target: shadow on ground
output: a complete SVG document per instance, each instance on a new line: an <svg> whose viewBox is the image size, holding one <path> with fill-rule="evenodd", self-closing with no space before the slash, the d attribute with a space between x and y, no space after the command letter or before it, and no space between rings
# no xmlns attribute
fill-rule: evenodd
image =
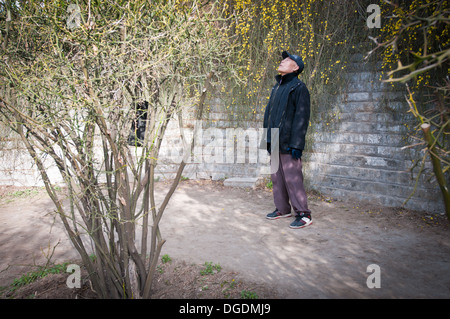
<svg viewBox="0 0 450 319"><path fill-rule="evenodd" d="M240 278L272 287L280 298L450 298L450 229L448 221L443 217L405 210L375 207L361 203L326 200L320 196L310 195L309 204L313 214L313 225L296 231L288 227L292 219L268 220L264 216L273 210L272 193L265 189L242 189L225 187L219 182L183 181L180 185L169 204L161 222L162 237L167 240L160 255L167 254L174 259L197 264L208 262L220 264L225 270L238 273ZM36 264L43 265L51 255L53 261L62 262L77 258L77 254L68 241L59 221L54 219L52 203L42 191L37 195L0 203L0 286L4 286ZM368 276L367 267L376 263L381 269L381 288L369 289L366 284ZM161 182L157 184L157 199L161 201L169 185Z"/></svg>

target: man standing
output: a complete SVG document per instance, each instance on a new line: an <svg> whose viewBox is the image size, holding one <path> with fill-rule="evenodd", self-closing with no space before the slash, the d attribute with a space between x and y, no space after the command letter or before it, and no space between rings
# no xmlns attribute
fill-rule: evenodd
<svg viewBox="0 0 450 319"><path fill-rule="evenodd" d="M310 117L310 99L309 92L305 84L298 79L298 75L303 71L304 65L302 58L297 55L292 55L285 51L281 53L283 59L278 68L277 82L272 89L269 101L265 111L264 120L264 126L267 130L267 148L270 154L276 142L279 149L271 154L271 161L274 162L274 156L278 156L279 167L271 176L273 187L273 192L275 211L267 215L267 218L272 220L292 216L291 209L292 207L296 218L289 226L295 229L306 227L312 223L311 212L308 208L306 194L303 183L302 164L301 156L305 145L305 139ZM277 128L279 135L278 141L271 141L271 128Z"/></svg>

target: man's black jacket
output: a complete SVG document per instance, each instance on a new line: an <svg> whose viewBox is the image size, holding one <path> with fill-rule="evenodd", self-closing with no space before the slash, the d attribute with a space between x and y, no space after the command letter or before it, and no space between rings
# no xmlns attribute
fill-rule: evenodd
<svg viewBox="0 0 450 319"><path fill-rule="evenodd" d="M277 83L272 89L269 101L265 111L263 127L268 129L267 136L267 143L271 143L271 128L279 128L279 149L281 153L289 153L288 148L293 149L303 150L305 146L305 138L309 123L310 115L310 99L309 92L305 84L299 80L296 73L292 73L282 76L276 76Z"/></svg>

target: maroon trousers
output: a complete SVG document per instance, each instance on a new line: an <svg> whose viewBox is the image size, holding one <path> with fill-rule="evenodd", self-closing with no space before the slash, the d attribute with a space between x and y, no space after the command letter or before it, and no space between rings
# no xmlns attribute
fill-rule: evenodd
<svg viewBox="0 0 450 319"><path fill-rule="evenodd" d="M302 163L301 159L294 159L291 154L285 154L279 153L279 166L275 173L271 174L273 189L274 204L280 213L284 214L291 213L291 204L295 213L303 213L301 212L312 213L308 208L307 201L307 196L303 184Z"/></svg>

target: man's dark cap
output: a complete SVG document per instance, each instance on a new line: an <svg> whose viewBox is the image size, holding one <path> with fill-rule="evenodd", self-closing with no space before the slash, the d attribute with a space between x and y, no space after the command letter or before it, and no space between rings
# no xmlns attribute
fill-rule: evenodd
<svg viewBox="0 0 450 319"><path fill-rule="evenodd" d="M283 51L282 54L283 59L287 58L288 57L294 61L296 62L299 67L299 70L296 72L299 74L303 71L304 67L304 63L301 57L297 55L293 55L288 53L287 51Z"/></svg>

